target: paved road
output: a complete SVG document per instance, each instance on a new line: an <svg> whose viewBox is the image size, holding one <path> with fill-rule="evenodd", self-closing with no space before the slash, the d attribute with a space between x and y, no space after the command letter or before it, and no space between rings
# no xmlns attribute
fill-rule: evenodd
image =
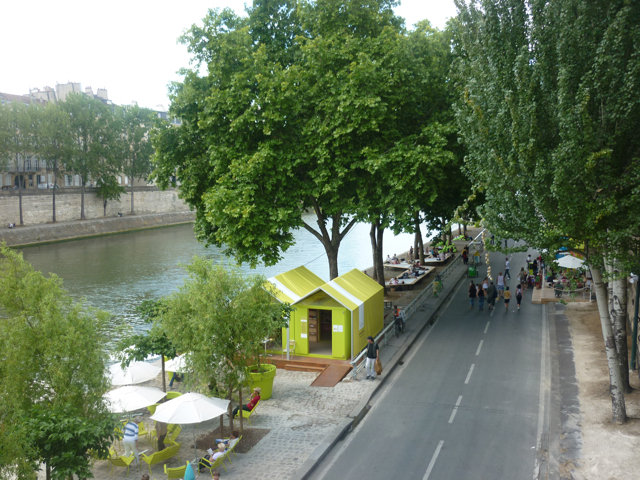
<svg viewBox="0 0 640 480"><path fill-rule="evenodd" d="M398 368L386 381L387 385L372 401L372 409L357 428L338 444L311 476L315 479L339 479L508 480L531 479L534 473L538 436L542 428L544 400L541 385L549 379L540 373L546 361L545 321L541 305L531 305L531 290L526 292L520 313L516 311L515 298L507 313L501 300L493 313L469 308L467 297L468 280L464 279L435 325L424 332ZM506 283L515 291L515 275L525 263L526 253L517 253L510 259L514 279ZM505 254L493 253L491 258L493 276L504 269ZM477 280L481 281L487 271L484 265Z"/></svg>

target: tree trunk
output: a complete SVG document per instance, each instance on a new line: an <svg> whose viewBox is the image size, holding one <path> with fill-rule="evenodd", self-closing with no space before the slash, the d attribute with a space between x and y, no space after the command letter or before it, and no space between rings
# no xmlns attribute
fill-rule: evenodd
<svg viewBox="0 0 640 480"><path fill-rule="evenodd" d="M229 406L229 427L231 432L233 429L233 423L234 421L232 412L231 403L233 390L233 386L231 383L229 386L229 401L230 399ZM242 406L241 403L239 406L239 410L242 410ZM241 412L240 415L242 415Z"/></svg>
<svg viewBox="0 0 640 480"><path fill-rule="evenodd" d="M81 190L81 220L85 220L84 205L85 182L85 177L81 177L81 183L82 181Z"/></svg>
<svg viewBox="0 0 640 480"><path fill-rule="evenodd" d="M133 181L133 177L131 177L131 215L134 215L134 190Z"/></svg>
<svg viewBox="0 0 640 480"><path fill-rule="evenodd" d="M596 297L601 323L610 378L610 392L612 403L612 421L617 424L624 424L626 421L626 408L620 369L613 330L607 307L606 291L602 279L602 274L600 270L592 267L591 269Z"/></svg>
<svg viewBox="0 0 640 480"><path fill-rule="evenodd" d="M46 462L45 468L45 472L46 472L45 476L46 480L51 480L51 468L49 464L47 463Z"/></svg>
<svg viewBox="0 0 640 480"><path fill-rule="evenodd" d="M462 235L462 227L461 223L458 223L458 235Z"/></svg>
<svg viewBox="0 0 640 480"><path fill-rule="evenodd" d="M103 203L103 216L106 217L107 200L104 200Z"/></svg>
<svg viewBox="0 0 640 480"><path fill-rule="evenodd" d="M374 278L381 286L385 287L384 271L382 247L384 229L380 227L380 222L378 218L375 221L371 223L370 236L374 268Z"/></svg>
<svg viewBox="0 0 640 480"><path fill-rule="evenodd" d="M23 216L22 195L22 191L23 187L26 187L26 170L25 161L23 157L23 173L19 179L19 189L18 187L19 193L19 216L20 226L24 225Z"/></svg>
<svg viewBox="0 0 640 480"><path fill-rule="evenodd" d="M243 433L243 416L241 413L239 417L240 431L240 435L244 434ZM239 392L239 400L241 406L242 404L242 385L240 385Z"/></svg>
<svg viewBox="0 0 640 480"><path fill-rule="evenodd" d="M629 382L629 363L627 337L627 300L626 277L620 278L621 274L616 265L613 269L613 277L610 281L609 310L614 332L622 382L624 393L631 393L632 389Z"/></svg>
<svg viewBox="0 0 640 480"><path fill-rule="evenodd" d="M416 230L415 234L414 235L414 254L412 260L417 260L419 257L419 249L418 251L420 240L420 232Z"/></svg>
<svg viewBox="0 0 640 480"><path fill-rule="evenodd" d="M356 220L352 219L344 228L340 233L340 225L342 218L342 213L335 213L332 217L331 235L326 227L327 219L316 198L310 197L316 215L319 232L303 221L302 226L320 241L325 249L329 264L331 281L339 276L338 267L338 253L341 242L355 224Z"/></svg>
<svg viewBox="0 0 640 480"><path fill-rule="evenodd" d="M467 224L465 220L463 227L464 227L463 230L465 232L463 232L466 237L467 231Z"/></svg>
<svg viewBox="0 0 640 480"><path fill-rule="evenodd" d="M163 353L161 356L162 380L163 388L163 392L167 393L166 385L166 381L165 362L165 357Z"/></svg>
<svg viewBox="0 0 640 480"><path fill-rule="evenodd" d="M54 181L53 194L52 215L52 222L56 224L56 192L57 182L56 178L57 172L54 172Z"/></svg>
<svg viewBox="0 0 640 480"><path fill-rule="evenodd" d="M423 240L420 233L419 242L419 253L420 251L419 257L420 265L424 265L424 259L425 257ZM417 226L418 230L420 228L419 225Z"/></svg>

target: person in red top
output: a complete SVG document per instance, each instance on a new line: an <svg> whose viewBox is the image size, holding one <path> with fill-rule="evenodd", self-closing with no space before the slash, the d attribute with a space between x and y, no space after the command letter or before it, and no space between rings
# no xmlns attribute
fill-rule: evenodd
<svg viewBox="0 0 640 480"><path fill-rule="evenodd" d="M251 400L247 404L242 406L242 409L246 411L252 411L255 406L260 400L261 389L257 386L253 391L251 396ZM235 418L238 412L240 407L236 407L232 413Z"/></svg>

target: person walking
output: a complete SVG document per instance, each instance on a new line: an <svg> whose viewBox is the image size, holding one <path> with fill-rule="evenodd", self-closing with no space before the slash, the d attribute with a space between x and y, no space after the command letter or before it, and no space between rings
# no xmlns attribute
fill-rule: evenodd
<svg viewBox="0 0 640 480"><path fill-rule="evenodd" d="M522 291L522 287L521 284L518 284L516 288L516 293L517 309L519 312L523 295Z"/></svg>
<svg viewBox="0 0 640 480"><path fill-rule="evenodd" d="M468 264L468 255L466 250L467 249L463 250L462 255L463 260L463 264L466 265Z"/></svg>
<svg viewBox="0 0 640 480"><path fill-rule="evenodd" d="M164 450L166 448L164 442L165 439L168 432L168 427L166 423L157 421L156 423L157 443L158 447L158 451Z"/></svg>
<svg viewBox="0 0 640 480"><path fill-rule="evenodd" d="M505 248L508 248L508 240L506 239L504 239L504 244Z"/></svg>
<svg viewBox="0 0 640 480"><path fill-rule="evenodd" d="M518 280L521 286L526 283L527 275L528 275L523 266L521 269L521 270L518 275Z"/></svg>
<svg viewBox="0 0 640 480"><path fill-rule="evenodd" d="M138 438L140 418L136 418L129 421L125 426L124 432L123 441L125 448L125 456L129 457L132 452L135 458L136 466L140 467L138 447Z"/></svg>
<svg viewBox="0 0 640 480"><path fill-rule="evenodd" d="M504 292L504 298L505 310L508 311L511 295L511 293L508 286L507 286Z"/></svg>
<svg viewBox="0 0 640 480"><path fill-rule="evenodd" d="M409 253L409 259L412 260L413 260L413 255L414 253L413 246L410 246Z"/></svg>
<svg viewBox="0 0 640 480"><path fill-rule="evenodd" d="M474 301L477 295L477 292L476 287L473 281L471 281L469 286L468 293L470 308L471 309L475 308L474 307Z"/></svg>
<svg viewBox="0 0 640 480"><path fill-rule="evenodd" d="M367 336L367 348L365 368L367 374L366 379L374 380L376 375L374 369L375 362L379 357L379 348L378 344L374 342L373 336Z"/></svg>
<svg viewBox="0 0 640 480"><path fill-rule="evenodd" d="M495 287L493 282L490 282L490 284L486 292L486 299L489 306L488 310L491 311L494 309L495 301L496 296L497 298L497 292L496 287Z"/></svg>
<svg viewBox="0 0 640 480"><path fill-rule="evenodd" d="M483 309L485 298L485 293L483 289L480 284L478 284L477 289L478 302L479 306L479 311L482 311Z"/></svg>
<svg viewBox="0 0 640 480"><path fill-rule="evenodd" d="M502 298L504 293L505 287L505 282L504 277L500 271L499 274L497 278L497 288L498 298Z"/></svg>
<svg viewBox="0 0 640 480"><path fill-rule="evenodd" d="M491 244L492 246L495 245L495 236L493 233L491 236Z"/></svg>
<svg viewBox="0 0 640 480"><path fill-rule="evenodd" d="M511 280L510 271L510 262L508 256L505 261L505 271L504 275L506 279L507 276L509 280Z"/></svg>

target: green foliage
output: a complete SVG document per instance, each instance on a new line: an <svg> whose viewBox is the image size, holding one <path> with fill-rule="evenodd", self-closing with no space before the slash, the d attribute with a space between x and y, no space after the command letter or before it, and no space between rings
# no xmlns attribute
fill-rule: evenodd
<svg viewBox="0 0 640 480"><path fill-rule="evenodd" d="M586 242L595 264L601 263L597 256L606 253L617 257L630 268L637 268L640 214L640 139L636 132L640 119L640 5L636 2L562 0L555 2L503 0L457 4L461 12L455 24L457 65L456 79L461 95L457 115L462 136L469 149L466 167L476 189L485 194L485 205L479 210L497 237L526 239L530 244L552 250L560 246L575 247Z"/></svg>
<svg viewBox="0 0 640 480"><path fill-rule="evenodd" d="M189 276L183 287L165 299L166 310L161 315L162 326L179 351L189 352L186 361L190 374L186 378L190 388L199 389L209 384L235 387L244 381L247 368L253 363L258 362L263 340L287 324L284 318L288 315L289 307L275 301L269 290L269 284L262 275L248 276L237 270L228 270L196 256L187 269Z"/></svg>
<svg viewBox="0 0 640 480"><path fill-rule="evenodd" d="M108 201L115 200L119 200L120 196L126 192L125 188L121 186L113 175L104 175L97 179L96 186L97 187L96 194L97 196L103 199L104 212L104 216L106 216L106 208Z"/></svg>
<svg viewBox="0 0 640 480"><path fill-rule="evenodd" d="M4 320L0 323L0 396L0 429L20 427L8 437L20 439L8 449L0 449L0 471L18 466L24 470L24 465L34 460L49 461L43 449L48 441L29 436L30 429L25 427L25 420L44 415L52 419L73 416L87 420L89 426L105 425L111 415L106 411L102 397L110 385L105 375L107 356L105 345L109 337L109 313L74 303L63 288L60 279L53 274L47 278L22 259L22 254L9 249L3 244L0 248L0 311ZM65 451L54 459L63 469L77 467L79 472L84 472L82 465L88 464L88 460L69 458L79 455L79 450L74 446L74 451ZM92 435L86 440L94 443L86 447L100 450L101 440ZM65 423L57 431L63 431Z"/></svg>
<svg viewBox="0 0 640 480"><path fill-rule="evenodd" d="M109 447L115 438L114 430L118 423L115 417L109 414L92 417L82 417L78 415L78 411L66 405L55 405L51 407L36 405L24 421L31 445L35 446L40 458L51 471L51 478L55 480L66 480L76 474L78 478L94 478L91 469L91 456L105 460L109 454Z"/></svg>

